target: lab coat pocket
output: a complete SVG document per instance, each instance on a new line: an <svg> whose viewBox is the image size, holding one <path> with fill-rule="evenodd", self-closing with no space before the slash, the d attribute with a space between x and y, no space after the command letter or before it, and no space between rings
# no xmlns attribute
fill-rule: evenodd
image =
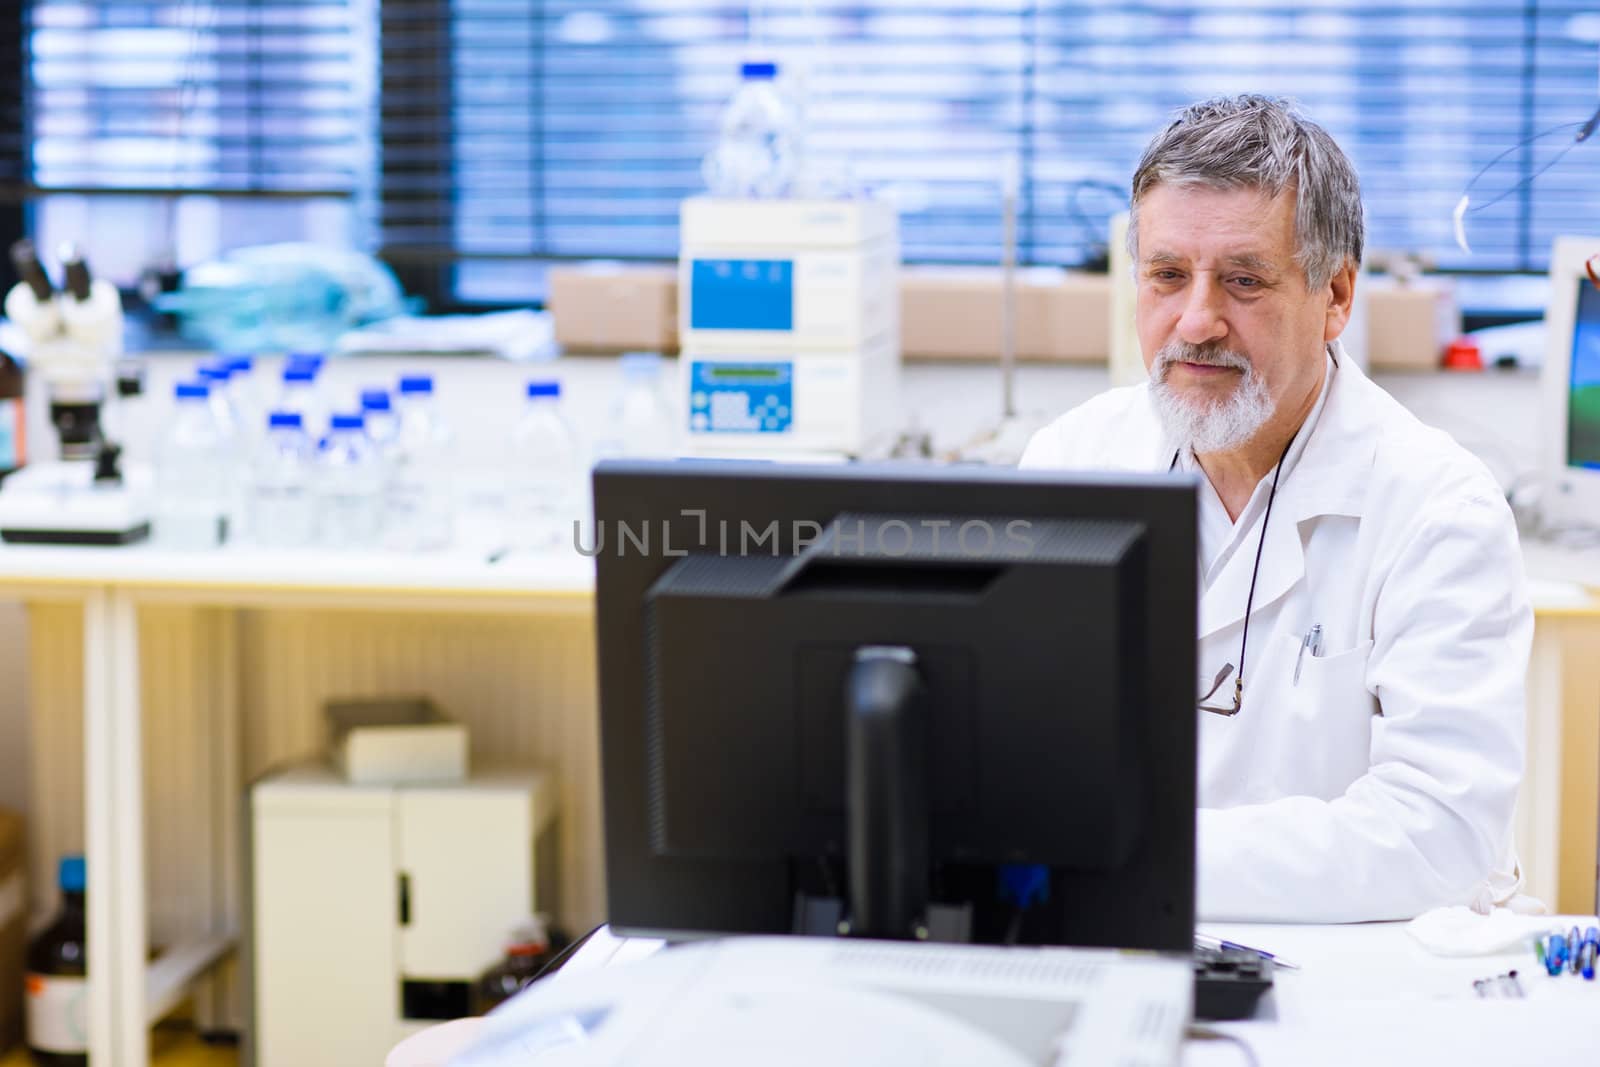
<svg viewBox="0 0 1600 1067"><path fill-rule="evenodd" d="M1366 685L1366 669L1374 643L1368 639L1350 649L1323 656L1312 656L1308 649L1301 658L1298 638L1285 638L1293 647L1293 653L1299 660L1299 678L1294 682L1292 667L1287 691L1289 716L1295 723L1295 733L1306 742L1300 750L1305 780L1297 784L1299 791L1328 799L1341 795L1347 786L1369 770L1372 720L1379 707Z"/></svg>

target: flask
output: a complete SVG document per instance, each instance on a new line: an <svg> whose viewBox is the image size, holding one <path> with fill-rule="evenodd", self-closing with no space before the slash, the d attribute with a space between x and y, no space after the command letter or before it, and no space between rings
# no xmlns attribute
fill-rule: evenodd
<svg viewBox="0 0 1600 1067"><path fill-rule="evenodd" d="M559 547L572 522L580 517L576 507L584 472L575 433L561 411L561 383L553 381L534 381L527 384L525 410L512 429L510 453L511 468L507 480L506 498L509 542L516 547L533 550L550 550Z"/></svg>
<svg viewBox="0 0 1600 1067"><path fill-rule="evenodd" d="M254 457L251 484L251 529L256 543L268 548L302 548L315 542L317 528L316 515L315 454L298 412L273 412L267 419L267 431Z"/></svg>
<svg viewBox="0 0 1600 1067"><path fill-rule="evenodd" d="M229 442L220 429L210 403L209 386L199 382L179 383L174 389L175 408L171 425L159 445L156 458L156 495L154 513L154 538L161 546L178 549L214 548L226 540L226 484Z"/></svg>
<svg viewBox="0 0 1600 1067"><path fill-rule="evenodd" d="M390 462L387 500L388 538L393 547L408 551L443 549L453 540L455 515L454 496L453 434L436 409L432 376L410 375L401 378L398 398L399 436Z"/></svg>
<svg viewBox="0 0 1600 1067"><path fill-rule="evenodd" d="M61 895L61 910L53 922L30 943L27 956L25 984L26 993L27 1045L37 1067L88 1067L88 1024L85 908L86 868L83 857L74 855L61 858L57 877Z"/></svg>
<svg viewBox="0 0 1600 1067"><path fill-rule="evenodd" d="M365 433L363 416L359 414L339 414L332 417L329 433L318 454L316 483L322 543L331 548L343 550L372 549L380 543L380 535L383 480L378 458Z"/></svg>
<svg viewBox="0 0 1600 1067"><path fill-rule="evenodd" d="M622 383L614 401L604 436L595 444L597 457L616 456L640 458L670 458L676 454L673 417L660 391L659 380L661 361L656 353L628 353L621 358Z"/></svg>
<svg viewBox="0 0 1600 1067"><path fill-rule="evenodd" d="M722 115L718 144L703 163L702 174L714 196L735 198L775 198L789 195L797 178L801 134L799 109L777 85L778 69L776 63L756 62L741 65L741 83Z"/></svg>

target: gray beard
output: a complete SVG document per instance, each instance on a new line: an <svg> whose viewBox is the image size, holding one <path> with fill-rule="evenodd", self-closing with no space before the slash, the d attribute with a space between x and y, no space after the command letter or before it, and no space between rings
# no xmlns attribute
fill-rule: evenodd
<svg viewBox="0 0 1600 1067"><path fill-rule="evenodd" d="M1188 445L1196 453L1230 452L1252 439L1272 414L1272 403L1264 382L1245 358L1228 351L1207 353L1197 361L1238 368L1243 376L1229 395L1219 401L1184 397L1167 382L1167 372L1172 364L1197 357L1197 348L1176 342L1162 349L1150 370L1150 395L1153 407L1169 439L1179 445Z"/></svg>

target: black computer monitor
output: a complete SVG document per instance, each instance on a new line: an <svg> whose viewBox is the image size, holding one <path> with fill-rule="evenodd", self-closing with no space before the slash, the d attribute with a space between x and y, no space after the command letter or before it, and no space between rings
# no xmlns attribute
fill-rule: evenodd
<svg viewBox="0 0 1600 1067"><path fill-rule="evenodd" d="M842 931L878 936L1131 947L1189 952L1193 930L1195 813L1196 487L1189 475L1066 475L977 468L606 462L594 472L594 521L578 540L596 559L604 814L610 923L622 932L808 933ZM1019 908L1017 864L1048 867L1048 899Z"/></svg>

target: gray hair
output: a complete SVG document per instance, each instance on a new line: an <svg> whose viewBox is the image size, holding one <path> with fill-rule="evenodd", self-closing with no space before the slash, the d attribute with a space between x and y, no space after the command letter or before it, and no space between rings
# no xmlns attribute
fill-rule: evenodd
<svg viewBox="0 0 1600 1067"><path fill-rule="evenodd" d="M1253 188L1273 198L1288 190L1294 190L1296 258L1311 289L1320 289L1346 264L1360 265L1363 250L1364 220L1358 177L1350 161L1325 129L1300 115L1287 100L1248 94L1210 99L1185 108L1147 147L1133 177L1128 246L1137 262L1137 227L1139 203L1156 185L1201 186L1219 189Z"/></svg>

